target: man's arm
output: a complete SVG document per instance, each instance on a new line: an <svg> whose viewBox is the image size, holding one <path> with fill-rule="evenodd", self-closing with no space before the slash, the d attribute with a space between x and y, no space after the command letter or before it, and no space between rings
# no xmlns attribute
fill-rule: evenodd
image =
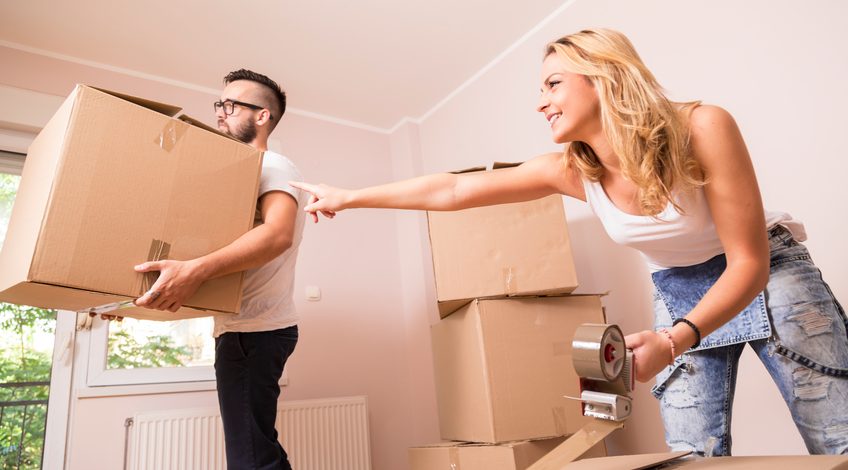
<svg viewBox="0 0 848 470"><path fill-rule="evenodd" d="M293 196L285 192L277 190L265 193L258 201L263 223L249 231L228 245L202 257L184 261L168 260L146 262L134 267L139 272L159 271L160 275L149 291L134 302L139 306L160 310L176 311L192 296L204 281L237 272L261 266L285 252L293 243L295 222L298 212L297 202Z"/></svg>

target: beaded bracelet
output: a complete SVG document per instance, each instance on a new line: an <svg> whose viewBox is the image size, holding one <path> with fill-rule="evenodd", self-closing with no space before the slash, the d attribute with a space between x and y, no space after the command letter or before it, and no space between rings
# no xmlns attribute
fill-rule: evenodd
<svg viewBox="0 0 848 470"><path fill-rule="evenodd" d="M670 345L671 351L671 360L669 361L669 365L672 365L677 355L676 352L676 348L672 337L669 331L665 328L662 328L657 331L664 335Z"/></svg>
<svg viewBox="0 0 848 470"><path fill-rule="evenodd" d="M678 318L673 321L673 326L675 326L679 323L684 323L691 327L695 333L696 337L696 341L694 345L689 349L695 349L700 345L701 339L701 333L698 327L694 323L690 321L685 318Z"/></svg>

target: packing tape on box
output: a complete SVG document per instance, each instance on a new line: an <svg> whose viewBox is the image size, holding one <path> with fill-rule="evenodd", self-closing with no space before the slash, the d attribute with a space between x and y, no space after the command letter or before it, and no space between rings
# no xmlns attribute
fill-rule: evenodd
<svg viewBox="0 0 848 470"><path fill-rule="evenodd" d="M566 465L572 462L578 458L601 441L610 434L623 426L623 422L618 422L607 420L593 419L565 441L532 465L526 470L561 470Z"/></svg>
<svg viewBox="0 0 848 470"><path fill-rule="evenodd" d="M553 416L556 433L559 435L563 435L567 434L568 428L568 420L566 415L566 411L565 407L560 406L558 407L552 407L551 411Z"/></svg>
<svg viewBox="0 0 848 470"><path fill-rule="evenodd" d="M450 470L461 470L459 452L459 447L450 447L449 450L449 454Z"/></svg>
<svg viewBox="0 0 848 470"><path fill-rule="evenodd" d="M173 119L168 121L154 141L158 146L167 152L170 152L177 144L187 131L189 124L178 120Z"/></svg>
<svg viewBox="0 0 848 470"><path fill-rule="evenodd" d="M157 261L165 259L168 259L171 246L170 244L161 240L153 239L150 245L147 261ZM139 290L139 296L143 295L151 288L158 278L160 272L156 271L142 273L141 286Z"/></svg>
<svg viewBox="0 0 848 470"><path fill-rule="evenodd" d="M519 292L518 288L517 279L513 267L503 267L502 270L502 279L503 281L504 293L508 294L515 294Z"/></svg>

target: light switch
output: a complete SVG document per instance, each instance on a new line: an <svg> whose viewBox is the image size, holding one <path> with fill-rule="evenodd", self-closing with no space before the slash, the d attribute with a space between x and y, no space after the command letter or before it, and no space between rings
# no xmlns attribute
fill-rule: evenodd
<svg viewBox="0 0 848 470"><path fill-rule="evenodd" d="M319 301L321 298L321 292L319 286L306 286L306 299L309 301Z"/></svg>

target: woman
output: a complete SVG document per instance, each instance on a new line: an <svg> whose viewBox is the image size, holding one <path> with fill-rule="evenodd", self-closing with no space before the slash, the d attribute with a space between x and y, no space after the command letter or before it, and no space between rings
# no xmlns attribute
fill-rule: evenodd
<svg viewBox="0 0 848 470"><path fill-rule="evenodd" d="M317 223L317 211L332 219L339 210L359 207L446 210L530 200L558 192L588 202L614 241L639 249L647 258L655 288L655 330L628 335L626 343L634 349L637 380L658 379L653 391L660 400L668 445L674 450L690 450L709 455L730 455L730 417L738 359L745 344L751 345L774 378L811 453L847 453L848 445L848 340L845 314L800 243L805 237L803 226L785 213L764 213L753 167L742 137L732 117L723 108L695 103L670 102L625 35L612 30L585 30L548 44L542 68L542 95L537 109L548 120L554 142L565 144L565 152L540 156L506 171L432 175L354 191L302 183L292 184L314 194L307 208Z"/></svg>

